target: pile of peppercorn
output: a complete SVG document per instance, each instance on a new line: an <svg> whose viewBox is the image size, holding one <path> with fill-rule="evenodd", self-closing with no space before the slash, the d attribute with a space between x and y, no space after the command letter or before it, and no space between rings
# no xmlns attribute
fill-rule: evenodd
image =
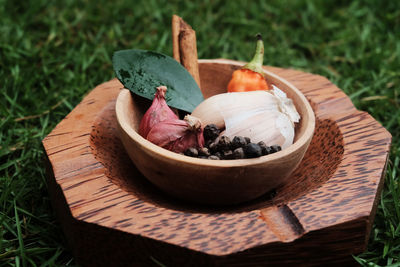
<svg viewBox="0 0 400 267"><path fill-rule="evenodd" d="M207 159L216 160L225 159L223 160L237 159L254 158L274 153L280 151L281 149L280 145L267 146L264 142L252 143L249 137L235 136L232 141L228 136L220 136L220 130L215 124L209 124L204 129L203 134L205 142L205 147L197 149L192 147L187 149L184 154L188 156Z"/></svg>

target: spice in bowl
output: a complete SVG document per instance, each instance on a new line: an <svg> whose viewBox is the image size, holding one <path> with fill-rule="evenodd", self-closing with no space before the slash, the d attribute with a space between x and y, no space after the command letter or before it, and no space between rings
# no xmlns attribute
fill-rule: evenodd
<svg viewBox="0 0 400 267"><path fill-rule="evenodd" d="M189 147L201 148L204 144L203 133L200 120L194 116L186 115L184 119L180 120L168 106L165 100L165 94L168 89L164 86L158 86L157 90L151 106L144 115L140 123L139 130L140 135L156 145L177 153L185 151Z"/></svg>
<svg viewBox="0 0 400 267"><path fill-rule="evenodd" d="M275 153L290 146L293 142L295 133L295 123L299 122L300 116L293 103L283 91L265 79L262 67L263 57L263 42L260 35L258 35L256 51L252 60L240 69L235 71L227 87L227 93L217 94L201 102L193 111L181 121L166 103L166 97L167 87L158 85L152 104L143 117L140 123L139 134L154 144L174 152L181 153L188 156L206 159L233 159L254 158Z"/></svg>

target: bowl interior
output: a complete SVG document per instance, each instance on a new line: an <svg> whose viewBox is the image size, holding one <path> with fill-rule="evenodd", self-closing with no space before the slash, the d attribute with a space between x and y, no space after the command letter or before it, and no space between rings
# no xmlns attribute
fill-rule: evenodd
<svg viewBox="0 0 400 267"><path fill-rule="evenodd" d="M267 80L285 92L293 101L301 117L300 122L295 124L295 133L294 144L299 140L303 140L303 141L313 134L314 126L314 114L308 101L300 91L292 85L281 78L270 72L265 71L266 77ZM201 60L199 66L201 82L201 88L204 98L210 97L216 94L225 93L227 85L232 76L232 72L240 68L242 64L235 62L226 62L216 63L215 60ZM129 100L124 104L124 108L129 116L126 116L127 123L137 132L139 128L140 120L151 104L151 101L135 96L133 100Z"/></svg>

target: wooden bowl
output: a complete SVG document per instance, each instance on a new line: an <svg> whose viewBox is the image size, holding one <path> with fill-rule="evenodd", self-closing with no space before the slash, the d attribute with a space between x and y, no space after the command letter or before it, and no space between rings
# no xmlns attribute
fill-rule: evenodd
<svg viewBox="0 0 400 267"><path fill-rule="evenodd" d="M142 116L149 106L151 102L132 94L126 88L121 91L116 102L116 116L118 123L120 138L130 158L142 174L155 185L167 193L182 199L193 201L199 203L224 205L229 204L234 204L254 199L285 183L290 174L298 167L311 141L315 126L315 119L313 111L309 103L302 93L287 81L270 72L265 71L266 79L285 92L293 101L301 116L301 120L296 127L295 139L293 144L287 148L279 152L253 159L227 160L213 160L193 158L175 153L162 148L148 141L137 133ZM205 98L227 91L226 86L231 77L232 72L243 65L239 62L234 62L222 60L211 60L206 62L209 68L201 70L201 78L202 92Z"/></svg>

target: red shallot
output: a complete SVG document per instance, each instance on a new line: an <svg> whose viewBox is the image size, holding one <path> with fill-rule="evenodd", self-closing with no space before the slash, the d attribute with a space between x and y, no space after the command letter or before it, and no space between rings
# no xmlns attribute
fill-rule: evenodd
<svg viewBox="0 0 400 267"><path fill-rule="evenodd" d="M195 117L190 115L186 115L184 120L174 119L168 119L158 123L154 125L147 135L146 139L159 146L174 152L180 153L191 147L200 148L204 146L203 129L202 131L201 123L199 119Z"/></svg>
<svg viewBox="0 0 400 267"><path fill-rule="evenodd" d="M166 89L167 90L166 86L158 86L152 104L148 110L147 110L142 119L139 126L139 133L142 137L146 138L149 132L153 127L155 125L162 121L167 120L179 120L178 116L169 108L165 100Z"/></svg>

